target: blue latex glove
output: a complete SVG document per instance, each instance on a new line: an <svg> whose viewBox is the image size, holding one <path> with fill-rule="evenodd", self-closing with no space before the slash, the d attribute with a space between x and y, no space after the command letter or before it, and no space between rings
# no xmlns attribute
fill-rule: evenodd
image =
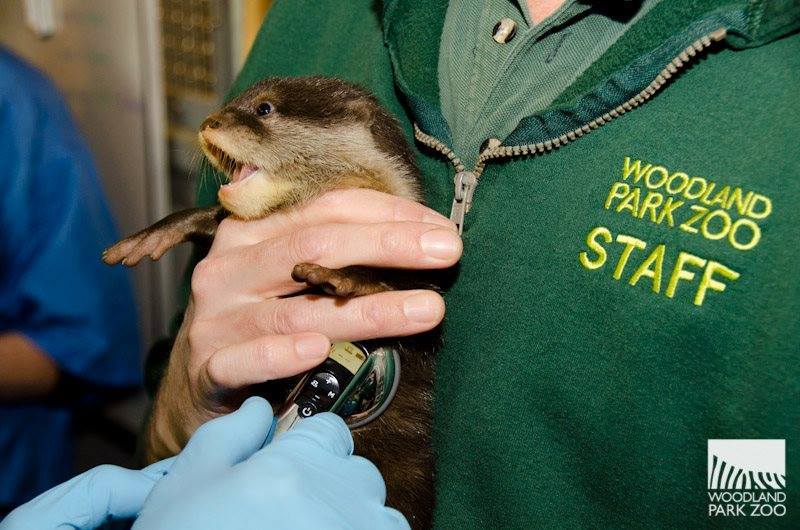
<svg viewBox="0 0 800 530"><path fill-rule="evenodd" d="M171 458L156 463L140 471L126 469L110 465L99 466L47 491L11 512L0 524L0 530L45 530L66 528L80 530L93 529L112 519L127 519L135 517L154 485L168 470L175 458Z"/></svg>
<svg viewBox="0 0 800 530"><path fill-rule="evenodd" d="M264 399L255 397L247 400L237 412L211 421L201 426L175 461L168 474L154 487L134 525L134 530L189 529L306 529L313 530L339 528L376 530L409 528L405 518L395 510L385 507L385 485L376 467L364 458L352 455L353 445L351 434L342 419L333 414L323 413L302 421L291 430L278 436L266 446L272 427L272 409Z"/></svg>

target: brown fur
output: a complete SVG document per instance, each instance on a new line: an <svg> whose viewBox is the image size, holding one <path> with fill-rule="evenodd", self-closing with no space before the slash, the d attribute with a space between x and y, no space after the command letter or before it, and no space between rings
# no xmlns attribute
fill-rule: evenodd
<svg viewBox="0 0 800 530"><path fill-rule="evenodd" d="M270 78L256 84L205 121L200 132L200 142L211 163L229 176L245 163L260 170L250 178L220 189L219 198L226 210L243 219L253 219L309 201L327 191L346 188L372 189L420 201L420 186L411 151L399 126L369 92L337 79L316 77L312 78ZM356 452L370 459L381 470L387 486L387 504L401 510L414 528L430 527L433 504L433 462L430 442L431 394L438 330L415 337L374 342L395 346L401 354L402 379L394 402L378 420L354 432ZM169 247L197 236L213 237L214 229L227 211L217 207L179 212L109 248L103 256L107 263L135 264L146 254L157 260ZM295 266L292 277L334 296L350 297L397 289L433 288L441 282L425 278L434 274L351 267L335 270L308 263ZM159 427L152 422L147 436L151 454L158 458L174 454L186 441L169 432L155 432ZM180 332L169 363L185 363L189 350L185 335ZM169 368L160 389L157 403L184 383L171 380ZM276 386L269 383L258 388L272 399L285 399L286 385ZM178 411L173 413L172 424L198 420ZM271 102L274 111L259 117L256 110L263 102ZM192 314L189 307L182 331Z"/></svg>

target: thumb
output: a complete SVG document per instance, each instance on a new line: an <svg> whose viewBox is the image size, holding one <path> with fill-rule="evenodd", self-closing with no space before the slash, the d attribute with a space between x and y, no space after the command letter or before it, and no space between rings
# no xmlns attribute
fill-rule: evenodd
<svg viewBox="0 0 800 530"><path fill-rule="evenodd" d="M333 413L324 412L301 421L291 429L277 436L273 444L279 446L291 446L292 448L309 447L320 449L337 456L347 456L353 453L353 439L349 429L342 418Z"/></svg>
<svg viewBox="0 0 800 530"><path fill-rule="evenodd" d="M67 527L79 530L88 530L98 527L110 519L123 519L136 517L157 479L148 474L111 465L100 465L44 493L13 511L0 525L0 530L20 530L30 528L56 528Z"/></svg>
<svg viewBox="0 0 800 530"><path fill-rule="evenodd" d="M195 474L198 470L207 473L230 467L248 458L265 444L273 425L273 413L270 404L263 398L254 396L247 399L237 411L210 421L202 425L193 435L184 449L176 458L170 470L170 475Z"/></svg>

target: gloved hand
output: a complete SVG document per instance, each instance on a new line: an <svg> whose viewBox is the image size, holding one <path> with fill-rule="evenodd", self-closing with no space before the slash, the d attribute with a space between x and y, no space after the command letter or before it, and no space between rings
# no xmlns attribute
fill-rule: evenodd
<svg viewBox="0 0 800 530"><path fill-rule="evenodd" d="M264 447L272 428L272 409L263 398L254 397L247 400L237 412L210 421L197 430L185 448L177 457L168 474L154 487L134 525L134 530L189 529L197 530L226 528L247 529L302 529L338 528L380 530L409 528L405 518L395 510L385 507L385 485L376 467L364 458L352 455L353 445L351 434L342 419L332 413L325 413L306 419Z"/></svg>
<svg viewBox="0 0 800 530"><path fill-rule="evenodd" d="M154 485L168 471L175 457L156 463L140 471L126 469L110 465L98 466L66 482L47 491L11 512L0 524L0 530L44 530L67 528L78 530L94 529L110 519L125 519L135 517Z"/></svg>

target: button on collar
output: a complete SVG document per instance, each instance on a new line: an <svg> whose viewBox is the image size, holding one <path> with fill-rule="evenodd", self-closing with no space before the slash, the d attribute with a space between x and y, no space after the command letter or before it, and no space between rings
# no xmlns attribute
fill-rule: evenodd
<svg viewBox="0 0 800 530"><path fill-rule="evenodd" d="M498 43L502 44L510 42L515 36L517 29L517 25L515 21L509 18L502 18L494 27L492 37Z"/></svg>

